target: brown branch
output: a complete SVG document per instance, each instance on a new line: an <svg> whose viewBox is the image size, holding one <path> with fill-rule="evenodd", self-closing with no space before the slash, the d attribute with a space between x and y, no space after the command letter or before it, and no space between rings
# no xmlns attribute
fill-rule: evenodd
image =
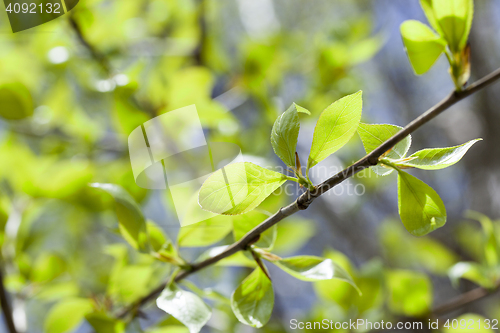
<svg viewBox="0 0 500 333"><path fill-rule="evenodd" d="M236 253L247 248L256 237L286 217L296 213L301 210L307 209L314 199L366 168L376 165L381 156L408 135L412 133L444 111L453 105L467 97L491 84L500 78L500 68L490 74L477 81L464 90L458 92L454 92L437 104L415 119L384 143L361 159L340 172L319 184L312 193L308 190L304 193L293 203L285 207L280 208L279 211L264 221L248 233L242 238L228 247L222 252L215 256L198 263L192 264L189 270L185 270L176 276L175 281L177 282L196 272ZM164 289L166 283L162 283L147 295L129 307L120 312L118 316L121 318L127 315L131 312L152 300Z"/></svg>
<svg viewBox="0 0 500 333"><path fill-rule="evenodd" d="M495 287L490 289L481 287L476 288L467 292L456 297L436 308L432 312L432 316L440 316L447 313L452 312L476 301L480 300L497 292L500 290L500 281L498 281Z"/></svg>
<svg viewBox="0 0 500 333"><path fill-rule="evenodd" d="M7 292L4 285L4 279L3 274L2 267L0 267L0 303L5 323L9 333L17 333L14 323L12 314L12 310L8 300Z"/></svg>

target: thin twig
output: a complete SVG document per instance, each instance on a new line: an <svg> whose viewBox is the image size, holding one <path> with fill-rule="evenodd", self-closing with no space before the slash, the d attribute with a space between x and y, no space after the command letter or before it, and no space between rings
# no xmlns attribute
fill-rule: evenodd
<svg viewBox="0 0 500 333"><path fill-rule="evenodd" d="M189 270L184 270L176 277L175 281L177 282L196 272L205 268L244 249L257 237L263 232L288 216L297 213L298 211L307 209L314 199L366 168L376 165L380 156L404 139L408 135L412 133L447 109L458 102L491 84L500 78L500 68L490 74L479 80L465 89L459 92L454 92L411 122L397 133L377 148L358 161L323 182L316 187L315 191L311 192L308 190L299 197L296 201L280 210L257 226L238 241L229 246L226 250L215 256L198 263L192 264ZM120 312L118 316L122 318L129 314L133 310L138 308L152 300L164 289L166 283L162 283L148 294L137 302Z"/></svg>
<svg viewBox="0 0 500 333"><path fill-rule="evenodd" d="M0 267L0 303L5 322L7 328L9 333L17 333L14 323L12 314L12 310L8 300L7 292L4 285L3 268L4 267Z"/></svg>
<svg viewBox="0 0 500 333"><path fill-rule="evenodd" d="M467 292L456 297L436 308L432 311L432 315L437 317L442 315L448 313L452 312L474 302L484 298L493 294L500 290L500 280L494 288L490 289L481 287L476 288Z"/></svg>

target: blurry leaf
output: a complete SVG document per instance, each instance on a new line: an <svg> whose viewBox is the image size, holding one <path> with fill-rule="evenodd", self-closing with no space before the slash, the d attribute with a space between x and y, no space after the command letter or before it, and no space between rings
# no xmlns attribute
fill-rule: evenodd
<svg viewBox="0 0 500 333"><path fill-rule="evenodd" d="M436 229L443 226L446 222L446 209L439 195L429 186L420 180L402 171L398 170L398 205L400 218L408 232L415 236L423 236Z"/></svg>
<svg viewBox="0 0 500 333"><path fill-rule="evenodd" d="M172 244L170 240L164 233L162 229L158 227L155 223L151 221L147 221L146 226L147 232L149 237L149 241L153 250L156 251L160 251L160 249L169 247Z"/></svg>
<svg viewBox="0 0 500 333"><path fill-rule="evenodd" d="M286 176L282 174L261 167L252 163L246 162L241 163L233 163L213 173L204 183L201 188L199 196L199 202L202 208L208 211L219 214L232 215L242 214L254 209L266 198L286 181Z"/></svg>
<svg viewBox="0 0 500 333"><path fill-rule="evenodd" d="M203 300L193 293L179 289L174 283L172 285L164 289L164 290L157 300L157 306L161 309L174 317L185 325L189 329L190 333L196 333L200 331L203 326L207 323L211 316L212 312L210 308L203 302Z"/></svg>
<svg viewBox="0 0 500 333"><path fill-rule="evenodd" d="M277 236L274 247L274 251L280 253L290 253L299 250L304 246L315 233L315 226L314 221L297 218L289 218L277 224Z"/></svg>
<svg viewBox="0 0 500 333"><path fill-rule="evenodd" d="M418 21L412 20L404 21L400 29L409 60L416 74L419 75L426 73L432 66L443 52L445 50L446 44L442 38L438 36L426 25Z"/></svg>
<svg viewBox="0 0 500 333"><path fill-rule="evenodd" d="M448 275L452 283L456 287L458 287L460 278L466 279L475 283L483 287L490 288L495 285L495 280L490 277L486 268L476 263L472 262L459 262L449 269Z"/></svg>
<svg viewBox="0 0 500 333"><path fill-rule="evenodd" d="M370 262L364 265L359 273L351 265L348 258L339 252L327 251L324 256L330 259L344 269L353 278L361 293L343 280L337 280L337 279L318 281L313 284L316 293L320 298L337 303L341 307L346 311L355 307L361 313L372 309L381 305L383 300L382 283L382 267L375 262Z"/></svg>
<svg viewBox="0 0 500 333"><path fill-rule="evenodd" d="M499 264L500 260L500 241L495 233L494 223L486 216L480 213L472 211L467 211L467 217L476 220L480 222L483 230L484 235L483 238L484 258L487 264L491 267L495 267Z"/></svg>
<svg viewBox="0 0 500 333"><path fill-rule="evenodd" d="M79 287L75 281L68 281L64 282L54 281L53 283L47 284L38 292L33 296L37 299L45 301L50 301L68 298L70 297L74 297L78 296L79 292Z"/></svg>
<svg viewBox="0 0 500 333"><path fill-rule="evenodd" d="M65 271L66 265L63 259L58 256L53 254L43 253L37 259L33 267L31 274L31 281L41 283L45 283L53 280L60 275Z"/></svg>
<svg viewBox="0 0 500 333"><path fill-rule="evenodd" d="M300 280L311 281L337 279L350 283L355 288L357 288L352 278L345 270L330 259L321 258L319 257L302 255L304 256L299 256L287 258L275 262L276 265L286 272Z"/></svg>
<svg viewBox="0 0 500 333"><path fill-rule="evenodd" d="M177 240L179 246L184 247L203 247L211 245L220 241L226 237L231 232L232 226L231 221L225 217L216 216L205 221L199 222L195 224L184 226L180 228Z"/></svg>
<svg viewBox="0 0 500 333"><path fill-rule="evenodd" d="M189 329L184 326L176 326L172 325L170 326L155 328L148 330L147 333L189 333Z"/></svg>
<svg viewBox="0 0 500 333"><path fill-rule="evenodd" d="M45 321L45 333L61 333L73 331L85 317L85 315L92 311L92 304L88 299L78 298L71 299L66 299L58 303L52 307Z"/></svg>
<svg viewBox="0 0 500 333"><path fill-rule="evenodd" d="M95 331L95 333L125 333L125 323L122 321L114 318L104 313L90 313L85 316L85 318Z"/></svg>
<svg viewBox="0 0 500 333"><path fill-rule="evenodd" d="M0 117L9 120L17 120L32 116L34 108L31 95L27 88L22 84L17 82L15 83L9 83L0 85Z"/></svg>
<svg viewBox="0 0 500 333"><path fill-rule="evenodd" d="M108 293L116 298L123 303L131 303L148 293L148 286L153 274L153 267L144 265L128 265L130 266L116 267L111 276L108 285Z"/></svg>
<svg viewBox="0 0 500 333"><path fill-rule="evenodd" d="M325 109L320 116L315 128L311 149L307 165L307 169L309 169L344 146L356 131L361 117L362 109L362 91L344 97L338 100Z"/></svg>
<svg viewBox="0 0 500 333"><path fill-rule="evenodd" d="M268 215L257 211L253 211L242 215L234 216L233 219L233 234L236 242L261 223L268 218ZM277 235L277 226L275 225L269 229L265 231L261 234L259 239L254 245L258 247L268 249L272 249Z"/></svg>
<svg viewBox="0 0 500 333"><path fill-rule="evenodd" d="M393 313L409 316L418 316L426 314L429 310L432 304L432 286L427 276L419 272L403 270L395 270L387 272L386 278L388 290L388 306Z"/></svg>
<svg viewBox="0 0 500 333"><path fill-rule="evenodd" d="M448 167L458 162L462 158L472 145L482 139L476 139L458 146L443 148L433 148L421 150L413 154L409 158L409 160L401 163L397 163L398 166L402 166L413 167L426 170L436 170Z"/></svg>
<svg viewBox="0 0 500 333"><path fill-rule="evenodd" d="M89 186L103 190L112 195L115 200L120 232L126 241L134 248L142 251L146 251L148 246L148 239L146 229L146 225L144 217L140 208L130 194L124 190L121 186L113 184L93 183Z"/></svg>
<svg viewBox="0 0 500 333"><path fill-rule="evenodd" d="M383 45L383 41L381 37L377 36L375 37L367 38L357 43L350 49L349 54L349 60L351 65L355 65L369 60L375 56L379 52Z"/></svg>
<svg viewBox="0 0 500 333"><path fill-rule="evenodd" d="M295 169L295 155L300 126L298 111L296 105L292 104L289 108L278 117L274 123L271 134L271 143L274 151L279 158L287 165Z"/></svg>
<svg viewBox="0 0 500 333"><path fill-rule="evenodd" d="M457 256L452 251L436 240L429 237L421 238L414 237L407 233L405 229L399 221L391 220L387 220L379 227L380 242L383 247L384 256L388 259L390 265L399 268L408 268L419 269L423 268L432 273L440 275L446 275L449 268L457 262Z"/></svg>
<svg viewBox="0 0 500 333"><path fill-rule="evenodd" d="M254 268L256 265L255 261L248 258L240 251L232 255L219 261L214 265L219 266L228 266L249 267ZM215 256L221 253L227 249L228 245L223 245L225 246L220 246L211 248L204 252L197 260L197 263L207 259Z"/></svg>
<svg viewBox="0 0 500 333"><path fill-rule="evenodd" d="M436 20L440 27L444 38L446 39L452 52L456 52L463 49L467 43L468 37L472 23L473 15L473 0L433 0L433 7Z"/></svg>
<svg viewBox="0 0 500 333"><path fill-rule="evenodd" d="M472 332L477 333L493 333L497 330L493 330L493 326L497 326L494 322L478 314L471 313L467 313L460 316L455 319L451 319L444 323L450 327L443 327L441 332L460 333L468 333Z"/></svg>
<svg viewBox="0 0 500 333"><path fill-rule="evenodd" d="M274 293L272 283L266 275L260 268L256 268L237 288L232 295L231 300L231 306L234 313L240 322L253 327L259 328L265 325L270 320L274 305Z"/></svg>
<svg viewBox="0 0 500 333"><path fill-rule="evenodd" d="M374 150L402 129L402 127L388 124L368 124L360 123L358 127L357 131L363 143L363 145L367 154ZM409 135L398 143L384 155L389 158L397 159L404 158L411 144L411 135ZM371 168L375 173L382 176L387 175L393 172L394 168L388 168L378 165Z"/></svg>

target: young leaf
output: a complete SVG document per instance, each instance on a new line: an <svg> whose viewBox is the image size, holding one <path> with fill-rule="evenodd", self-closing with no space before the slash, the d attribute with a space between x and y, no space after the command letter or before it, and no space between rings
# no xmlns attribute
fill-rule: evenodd
<svg viewBox="0 0 500 333"><path fill-rule="evenodd" d="M437 22L434 12L433 5L433 1L431 0L420 0L420 3L423 10L432 28L441 35L442 35L441 29L438 23Z"/></svg>
<svg viewBox="0 0 500 333"><path fill-rule="evenodd" d="M367 154L374 150L391 137L400 131L403 127L387 124L368 124L360 123L358 127L357 131L363 143L363 145ZM394 146L390 151L386 153L386 157L396 159L404 158L411 144L411 136L409 135ZM382 176L387 175L393 172L394 168L388 168L378 165L371 168L375 173Z"/></svg>
<svg viewBox="0 0 500 333"><path fill-rule="evenodd" d="M231 306L234 313L240 322L253 327L259 328L266 324L270 318L274 305L274 293L272 283L263 271L258 266L237 288L232 295L231 300Z"/></svg>
<svg viewBox="0 0 500 333"><path fill-rule="evenodd" d="M0 86L0 117L9 120L17 120L32 116L34 111L32 97L28 89L21 83L16 82L14 83L8 83Z"/></svg>
<svg viewBox="0 0 500 333"><path fill-rule="evenodd" d="M406 162L396 164L399 166L412 167L427 170L436 170L448 167L458 162L473 145L482 139L476 139L458 146L443 148L434 148L421 150L411 155Z"/></svg>
<svg viewBox="0 0 500 333"><path fill-rule="evenodd" d="M258 206L262 201L270 195L288 179L285 175L266 169L252 163L246 162L240 163L233 163L215 172L205 181L200 190L199 199L199 204L203 209L217 214L232 215L242 214L252 210Z"/></svg>
<svg viewBox="0 0 500 333"><path fill-rule="evenodd" d="M76 328L85 317L85 315L92 311L92 304L88 299L78 298L70 298L62 301L55 305L50 311L45 322L45 333L62 333L69 332Z"/></svg>
<svg viewBox="0 0 500 333"><path fill-rule="evenodd" d="M351 276L342 268L331 260L314 256L297 256L295 257L285 258L274 263L283 270L298 279L306 281L311 281L335 279L342 280L349 283L354 287L357 288Z"/></svg>
<svg viewBox="0 0 500 333"><path fill-rule="evenodd" d="M193 293L180 289L174 284L172 284L163 291L156 301L158 308L168 313L185 325L189 329L190 333L198 333L211 317L212 311L203 301L200 297Z"/></svg>
<svg viewBox="0 0 500 333"><path fill-rule="evenodd" d="M315 128L311 149L307 165L307 169L309 169L344 146L350 139L357 129L361 117L362 107L362 91L344 97L335 102L325 109L320 116Z"/></svg>
<svg viewBox="0 0 500 333"><path fill-rule="evenodd" d="M226 237L231 231L232 227L231 222L231 218L226 216L221 216L219 215L203 221L180 228L177 238L178 245L182 247L203 247L211 245L220 241Z"/></svg>
<svg viewBox="0 0 500 333"><path fill-rule="evenodd" d="M146 230L146 222L141 210L130 194L124 190L121 186L113 184L97 183L93 183L89 186L103 190L112 195L116 204L116 211L118 219L120 232L125 240L134 248L143 251L148 250L148 238Z"/></svg>
<svg viewBox="0 0 500 333"><path fill-rule="evenodd" d="M447 41L451 51L453 52L457 52L461 50L466 46L473 19L473 0L433 0L433 7L436 20L440 27L441 32L443 36Z"/></svg>
<svg viewBox="0 0 500 333"><path fill-rule="evenodd" d="M432 66L443 52L446 46L446 42L441 37L437 35L426 25L416 20L409 20L402 23L400 30L409 60L416 74L419 75L426 73Z"/></svg>
<svg viewBox="0 0 500 333"><path fill-rule="evenodd" d="M277 118L273 126L271 134L271 143L274 151L279 158L288 166L295 167L295 155L300 126L297 106L293 103L288 109Z"/></svg>
<svg viewBox="0 0 500 333"><path fill-rule="evenodd" d="M400 217L406 229L414 236L423 236L436 229L443 226L446 222L446 209L439 195L429 186L420 180L398 169L398 204Z"/></svg>

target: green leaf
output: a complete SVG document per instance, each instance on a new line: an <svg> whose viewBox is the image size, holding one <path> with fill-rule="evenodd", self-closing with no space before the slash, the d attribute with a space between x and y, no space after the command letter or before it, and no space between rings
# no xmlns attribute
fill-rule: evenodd
<svg viewBox="0 0 500 333"><path fill-rule="evenodd" d="M309 115L311 115L311 112L303 107L300 106L295 103L292 104L294 105L297 110L297 112L302 113Z"/></svg>
<svg viewBox="0 0 500 333"><path fill-rule="evenodd" d="M44 327L46 333L61 333L70 332L77 327L85 317L85 315L92 311L92 304L88 299L78 298L73 298L71 299L66 299L58 303L53 307L51 309L45 321Z"/></svg>
<svg viewBox="0 0 500 333"><path fill-rule="evenodd" d="M411 20L403 22L400 28L403 40L409 60L416 74L419 75L426 73L438 59L445 49L446 43L441 37L437 35L426 25L418 21Z"/></svg>
<svg viewBox="0 0 500 333"><path fill-rule="evenodd" d="M399 214L404 226L413 236L423 236L436 229L443 226L446 222L446 209L439 195L429 186L420 180L402 171L398 170L398 200Z"/></svg>
<svg viewBox="0 0 500 333"><path fill-rule="evenodd" d="M254 260L251 260L244 255L243 252L240 251L228 257L218 261L215 265L218 266L227 266L248 267L255 268L256 264ZM196 261L200 262L215 256L225 251L230 245L222 245L224 246L219 246L211 248L205 251Z"/></svg>
<svg viewBox="0 0 500 333"><path fill-rule="evenodd" d="M467 218L478 220L481 224L484 236L481 243L484 250L484 257L486 264L490 267L495 267L499 265L500 259L500 242L497 238L495 231L495 227L493 223L490 218L483 214L473 211L467 211Z"/></svg>
<svg viewBox="0 0 500 333"><path fill-rule="evenodd" d="M303 256L299 256L287 258L275 262L276 265L286 272L300 280L307 281L338 279L350 283L354 288L358 288L349 274L341 267L332 261L333 260L314 256L309 256L305 255Z"/></svg>
<svg viewBox="0 0 500 333"><path fill-rule="evenodd" d="M291 253L301 249L309 240L309 239L315 235L315 225L314 221L290 217L277 224L277 237L273 248L276 253Z"/></svg>
<svg viewBox="0 0 500 333"><path fill-rule="evenodd" d="M146 226L147 232L149 237L149 241L153 250L155 251L159 251L163 249L169 248L172 244L172 243L169 238L165 235L162 229L158 227L155 223L151 221L147 221Z"/></svg>
<svg viewBox="0 0 500 333"><path fill-rule="evenodd" d="M90 313L85 316L86 319L91 326L92 326L96 333L125 333L125 323L108 315L104 313Z"/></svg>
<svg viewBox="0 0 500 333"><path fill-rule="evenodd" d="M388 301L388 305L391 311L396 314L400 314L408 316L420 316L428 312L432 304L432 286L428 278L425 274L413 271L401 270L388 271L386 278L389 298Z"/></svg>
<svg viewBox="0 0 500 333"><path fill-rule="evenodd" d="M207 220L193 224L181 227L179 231L177 241L179 246L184 247L203 247L211 245L220 241L226 237L232 231L232 226L230 217L222 216L216 216Z"/></svg>
<svg viewBox="0 0 500 333"><path fill-rule="evenodd" d="M124 190L121 186L113 184L99 183L93 183L89 186L103 190L112 195L116 204L116 209L119 225L119 229L124 239L134 248L143 251L148 251L148 238L146 228L146 222L141 210L138 205L129 193Z"/></svg>
<svg viewBox="0 0 500 333"><path fill-rule="evenodd" d="M214 213L228 215L236 215L245 213L254 209L266 198L270 195L287 180L287 176L261 167L252 163L246 162L234 163L216 171L204 182L200 190L199 199L199 203L203 209Z"/></svg>
<svg viewBox="0 0 500 333"><path fill-rule="evenodd" d="M33 114L33 103L31 95L28 89L22 84L17 82L15 83L8 83L0 86L0 116L8 120L17 120L32 116Z"/></svg>
<svg viewBox="0 0 500 333"><path fill-rule="evenodd" d="M440 32L447 41L451 51L453 52L457 52L461 50L466 46L473 19L473 0L433 0L433 6L435 18L440 27Z"/></svg>
<svg viewBox="0 0 500 333"><path fill-rule="evenodd" d="M361 117L362 109L362 91L344 97L335 102L325 109L320 116L315 128L311 150L308 160L307 169L309 169L344 146L356 131Z"/></svg>
<svg viewBox="0 0 500 333"><path fill-rule="evenodd" d="M487 288L492 288L495 284L495 280L490 277L486 268L477 263L473 262L460 262L449 268L448 275L452 283L456 287L458 287L460 279L465 279L473 282L481 286Z"/></svg>
<svg viewBox="0 0 500 333"><path fill-rule="evenodd" d="M261 212L257 211L254 211L241 215L233 217L233 233L235 241L237 241L247 234L250 231L269 217L269 216ZM261 234L259 239L254 245L258 247L271 250L273 247L276 239L277 233L277 226L275 225Z"/></svg>
<svg viewBox="0 0 500 333"><path fill-rule="evenodd" d="M266 275L260 268L256 268L237 288L232 295L231 300L231 306L234 313L240 322L253 327L260 328L268 322L271 316L274 305L274 293L272 283Z"/></svg>
<svg viewBox="0 0 500 333"><path fill-rule="evenodd" d="M457 322L453 323L455 319L450 320L449 327L443 327L442 330L443 333L447 332L454 333L468 333L472 332L477 333L493 333L497 331L493 327L495 323L482 316L478 314L472 313L468 313L460 316L456 318Z"/></svg>
<svg viewBox="0 0 500 333"><path fill-rule="evenodd" d="M397 163L398 166L412 167L427 170L436 170L448 167L458 162L472 146L474 144L483 139L475 139L461 145L447 148L433 148L421 150L411 155L408 159L409 160L402 163Z"/></svg>
<svg viewBox="0 0 500 333"><path fill-rule="evenodd" d="M287 165L294 168L295 166L295 155L300 126L298 111L296 105L292 104L288 109L277 118L273 126L271 134L271 143L274 151L279 158Z"/></svg>
<svg viewBox="0 0 500 333"><path fill-rule="evenodd" d="M204 325L208 322L212 314L211 309L204 303L202 299L195 294L178 288L175 283L164 289L164 290L157 300L157 306L162 310L173 316L187 327L191 333L198 333Z"/></svg>
<svg viewBox="0 0 500 333"><path fill-rule="evenodd" d="M433 5L433 0L420 0L420 3L423 10L430 24L435 30L437 32L441 35L442 35L441 29L438 23L437 22L434 12Z"/></svg>
<svg viewBox="0 0 500 333"><path fill-rule="evenodd" d="M363 145L367 154L374 150L402 129L402 127L388 124L368 124L360 123L358 127L357 131L363 143ZM390 151L386 153L386 157L396 159L404 158L411 144L411 136L409 135L394 146ZM380 164L371 168L375 173L382 176L392 173L395 169L381 166Z"/></svg>

